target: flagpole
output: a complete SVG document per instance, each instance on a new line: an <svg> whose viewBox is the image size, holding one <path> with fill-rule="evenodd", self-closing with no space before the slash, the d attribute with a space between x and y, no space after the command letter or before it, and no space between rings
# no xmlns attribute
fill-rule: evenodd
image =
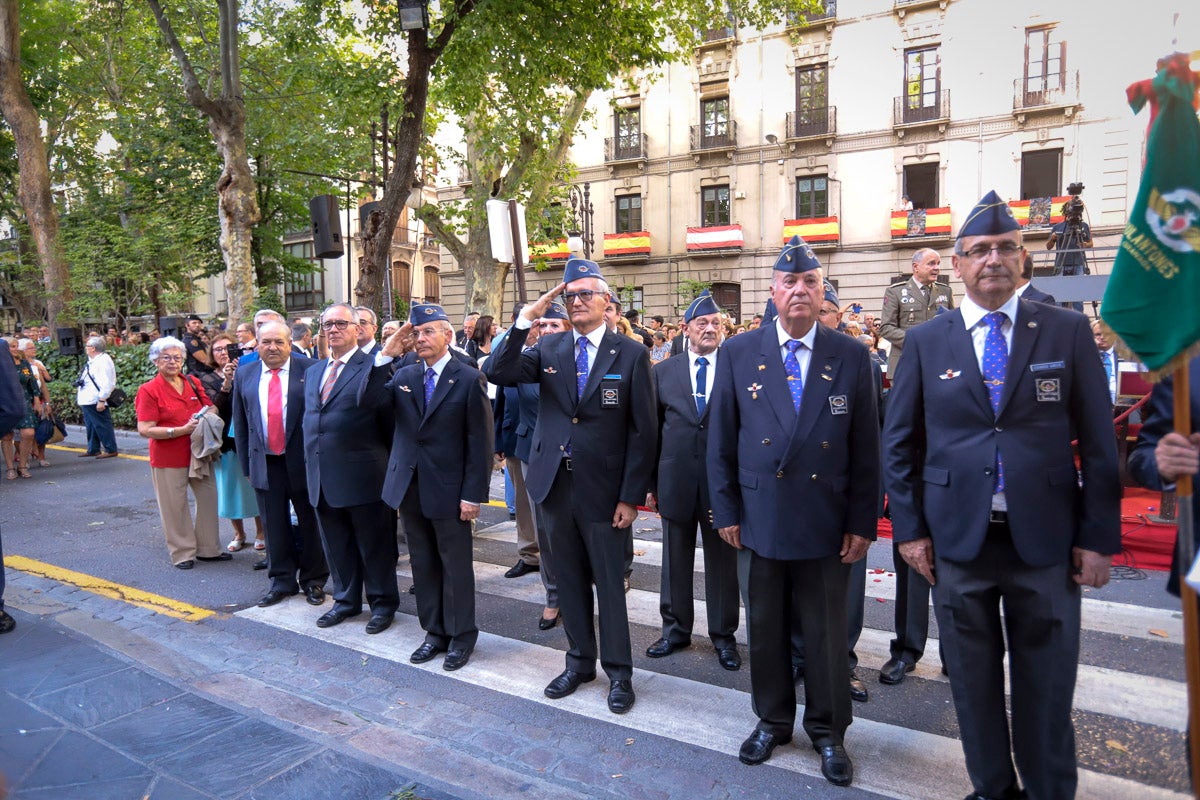
<svg viewBox="0 0 1200 800"><path fill-rule="evenodd" d="M1185 579L1194 560L1193 529L1193 483L1191 475L1180 475L1176 482L1176 493L1179 500L1177 507L1177 538L1179 581L1184 619L1184 631L1188 693L1188 716L1190 737L1189 769L1192 779L1193 797L1200 798L1200 642L1196 641L1200 633L1200 616L1196 593ZM1173 380L1174 416L1175 430L1187 439L1192 433L1189 372L1188 366L1184 364L1175 371Z"/></svg>

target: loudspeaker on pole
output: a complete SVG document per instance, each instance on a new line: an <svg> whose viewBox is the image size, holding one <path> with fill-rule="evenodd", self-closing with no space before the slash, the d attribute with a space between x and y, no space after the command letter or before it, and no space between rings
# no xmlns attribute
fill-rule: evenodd
<svg viewBox="0 0 1200 800"><path fill-rule="evenodd" d="M315 256L319 258L336 258L343 255L343 242L337 200L333 195L319 195L311 199L309 205Z"/></svg>
<svg viewBox="0 0 1200 800"><path fill-rule="evenodd" d="M82 350L80 343L80 332L73 328L60 328L56 328L56 339L59 352L60 355L79 355Z"/></svg>
<svg viewBox="0 0 1200 800"><path fill-rule="evenodd" d="M161 336L179 338L183 332L183 321L181 317L176 316L170 317L161 317L159 328Z"/></svg>

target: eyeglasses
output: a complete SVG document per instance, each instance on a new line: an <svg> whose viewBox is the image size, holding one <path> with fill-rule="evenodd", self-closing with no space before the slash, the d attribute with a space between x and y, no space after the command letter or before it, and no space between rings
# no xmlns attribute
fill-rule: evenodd
<svg viewBox="0 0 1200 800"><path fill-rule="evenodd" d="M1018 254L1022 248L1021 245L1011 242L1004 242L994 245L986 245L980 244L973 247L966 251L966 256L975 261L983 261L995 250L1002 259L1010 258Z"/></svg>
<svg viewBox="0 0 1200 800"><path fill-rule="evenodd" d="M363 326L367 326L369 325L374 326L375 324L374 322L368 319L358 319L358 325Z"/></svg>
<svg viewBox="0 0 1200 800"><path fill-rule="evenodd" d="M818 312L819 315L830 315L839 313L837 309L820 309Z"/></svg>
<svg viewBox="0 0 1200 800"><path fill-rule="evenodd" d="M342 331L346 330L349 325L356 324L346 320L329 320L321 323L321 329L327 331L335 329Z"/></svg>
<svg viewBox="0 0 1200 800"><path fill-rule="evenodd" d="M157 361L172 363L181 363L184 361L184 357L180 355L160 355Z"/></svg>
<svg viewBox="0 0 1200 800"><path fill-rule="evenodd" d="M583 290L576 292L564 292L562 296L566 304L570 305L577 299L586 304L590 303L596 294L594 290Z"/></svg>

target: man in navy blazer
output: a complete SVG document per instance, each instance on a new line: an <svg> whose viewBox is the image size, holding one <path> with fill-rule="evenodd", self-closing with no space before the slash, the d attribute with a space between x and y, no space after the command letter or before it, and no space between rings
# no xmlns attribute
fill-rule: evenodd
<svg viewBox="0 0 1200 800"><path fill-rule="evenodd" d="M1033 261L1031 256L1027 253L1025 257L1015 293L1022 299L1050 305L1057 305L1056 299L1051 295L1035 287L1031 282L1033 271Z"/></svg>
<svg viewBox="0 0 1200 800"><path fill-rule="evenodd" d="M1024 255L1020 229L1004 200L990 191L970 213L958 235L952 264L968 295L957 309L909 331L897 379L891 389L884 434L885 472L895 539L904 560L934 585L934 603L974 798L1074 798L1077 776L1071 709L1079 650L1081 586L1101 587L1108 582L1111 556L1120 551L1119 482L1111 409L1102 368L1084 315L1018 298L1015 291ZM1011 675L1011 730L1005 706L1004 663L1006 641Z"/></svg>
<svg viewBox="0 0 1200 800"><path fill-rule="evenodd" d="M741 762L756 765L768 759L775 747L791 740L796 714L796 689L792 680L790 635L798 617L806 643L804 729L821 758L822 774L834 785L850 785L854 770L843 743L852 715L847 673L846 603L850 564L864 557L875 534L880 459L878 414L872 362L866 349L853 339L816 323L823 294L822 270L808 245L796 235L784 248L774 266L770 292L779 316L772 323L728 340L720 355L713 394L707 464L714 522L722 537L736 548L750 549L748 608L752 702L760 721L739 752Z"/></svg>
<svg viewBox="0 0 1200 800"><path fill-rule="evenodd" d="M540 383L540 407L526 482L531 498L542 505L557 574L560 606L570 645L565 670L546 687L545 694L552 699L564 697L595 677L597 651L593 617L593 582L599 607L601 664L610 679L608 706L613 713L626 713L634 704L631 645L624 591L625 552L631 548L631 526L648 490L656 451L657 421L648 350L640 342L609 332L604 325L604 311L609 302L608 287L594 261L569 258L562 282L523 310L501 348L489 359L484 371L495 384ZM544 337L537 348L524 352L524 334L561 293L574 330Z"/></svg>
<svg viewBox="0 0 1200 800"><path fill-rule="evenodd" d="M257 349L260 358L240 364L235 378L232 409L236 451L242 470L255 489L258 506L265 523L266 551L270 589L257 605L267 608L303 590L310 605L322 605L325 596L324 586L329 574L318 531L315 514L309 500L304 453L302 422L305 406L305 382L307 369L317 362L290 351L290 330L283 322L269 321L258 328ZM295 509L298 524L294 531L288 504Z"/></svg>
<svg viewBox="0 0 1200 800"><path fill-rule="evenodd" d="M451 672L466 665L477 641L471 524L488 495L491 474L493 438L491 408L482 374L452 357L448 347L455 333L442 307L432 304L416 304L411 308L410 322L420 363L398 369L388 386L395 423L390 456L382 494L385 504L400 511L415 580L418 617L427 637L409 659L414 663L424 663L444 651L443 669ZM384 357L400 354L404 327L380 351Z"/></svg>
<svg viewBox="0 0 1200 800"><path fill-rule="evenodd" d="M19 381L8 343L0 339L0 430L11 431L20 421L25 409L24 394ZM11 632L17 626L13 617L4 611L3 598L5 583L2 540L0 540L0 634Z"/></svg>
<svg viewBox="0 0 1200 800"><path fill-rule="evenodd" d="M660 611L663 621L662 636L645 651L650 658L661 658L690 645L693 623L693 587L696 534L699 527L703 550L708 632L722 668L733 671L741 667L735 636L739 618L737 552L720 538L712 524L712 505L709 498L706 460L711 395L723 334L718 306L706 290L685 312L689 350L653 366L660 430L656 478L649 505L658 509L663 521L663 553L660 590Z"/></svg>
<svg viewBox="0 0 1200 800"><path fill-rule="evenodd" d="M359 614L364 590L372 613L365 632L376 634L388 628L400 603L395 568L398 555L394 512L381 500L393 425L386 384L391 372L373 368L373 360L356 347L358 314L352 305L340 303L329 306L321 317L330 356L317 362L306 372L303 429L309 499L317 514L319 528L332 576L334 592L334 607L317 620L318 627L330 627Z"/></svg>

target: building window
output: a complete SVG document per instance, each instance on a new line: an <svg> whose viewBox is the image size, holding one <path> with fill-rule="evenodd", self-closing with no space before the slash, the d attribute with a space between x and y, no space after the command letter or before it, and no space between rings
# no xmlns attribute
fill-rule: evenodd
<svg viewBox="0 0 1200 800"><path fill-rule="evenodd" d="M1062 149L1031 151L1022 153L1021 176L1021 192L1020 199L1047 198L1057 196L1062 186L1061 180Z"/></svg>
<svg viewBox="0 0 1200 800"><path fill-rule="evenodd" d="M702 187L702 204L701 227L723 226L731 224L730 190L728 185Z"/></svg>
<svg viewBox="0 0 1200 800"><path fill-rule="evenodd" d="M616 197L616 233L625 233L642 231L642 199L640 195L622 195Z"/></svg>
<svg viewBox="0 0 1200 800"><path fill-rule="evenodd" d="M904 122L908 123L940 118L941 114L940 109L940 74L938 48L934 47L909 50L905 52L904 97Z"/></svg>
<svg viewBox="0 0 1200 800"><path fill-rule="evenodd" d="M1062 40L1057 28L1050 26L1026 29L1024 85L1025 106L1045 104L1065 88L1065 71L1066 43Z"/></svg>
<svg viewBox="0 0 1200 800"><path fill-rule="evenodd" d="M615 116L615 151L614 155L616 160L638 158L642 156L641 147L641 112L640 108L633 108L617 109Z"/></svg>
<svg viewBox="0 0 1200 800"><path fill-rule="evenodd" d="M392 265L392 293L394 301L403 301L407 303L411 300L411 268L408 263L401 261L394 261Z"/></svg>
<svg viewBox="0 0 1200 800"><path fill-rule="evenodd" d="M643 287L637 286L622 286L615 288L618 298L622 304L622 313L633 309L640 311L645 310Z"/></svg>
<svg viewBox="0 0 1200 800"><path fill-rule="evenodd" d="M913 209L927 209L939 207L938 196L938 184L939 162L908 164L904 166L904 192L912 203Z"/></svg>
<svg viewBox="0 0 1200 800"><path fill-rule="evenodd" d="M314 271L300 275L294 275L284 284L284 302L286 311L316 310L322 307L325 301L324 284L324 273L315 257L312 240L286 245L286 249L292 256L310 261Z"/></svg>
<svg viewBox="0 0 1200 800"><path fill-rule="evenodd" d="M431 303L440 303L440 277L438 268L435 266L426 266L424 269L424 289L426 302Z"/></svg>
<svg viewBox="0 0 1200 800"><path fill-rule="evenodd" d="M826 64L796 70L796 104L795 129L791 134L797 137L823 134L828 132L828 73Z"/></svg>
<svg viewBox="0 0 1200 800"><path fill-rule="evenodd" d="M796 178L796 215L798 219L827 217L828 213L828 180L826 176L808 176Z"/></svg>
<svg viewBox="0 0 1200 800"><path fill-rule="evenodd" d="M741 288L739 283L725 282L714 282L711 286L710 290L716 304L720 309L728 313L735 323L740 321L741 309Z"/></svg>
<svg viewBox="0 0 1200 800"><path fill-rule="evenodd" d="M701 101L701 148L725 146L729 141L729 97L718 97Z"/></svg>

